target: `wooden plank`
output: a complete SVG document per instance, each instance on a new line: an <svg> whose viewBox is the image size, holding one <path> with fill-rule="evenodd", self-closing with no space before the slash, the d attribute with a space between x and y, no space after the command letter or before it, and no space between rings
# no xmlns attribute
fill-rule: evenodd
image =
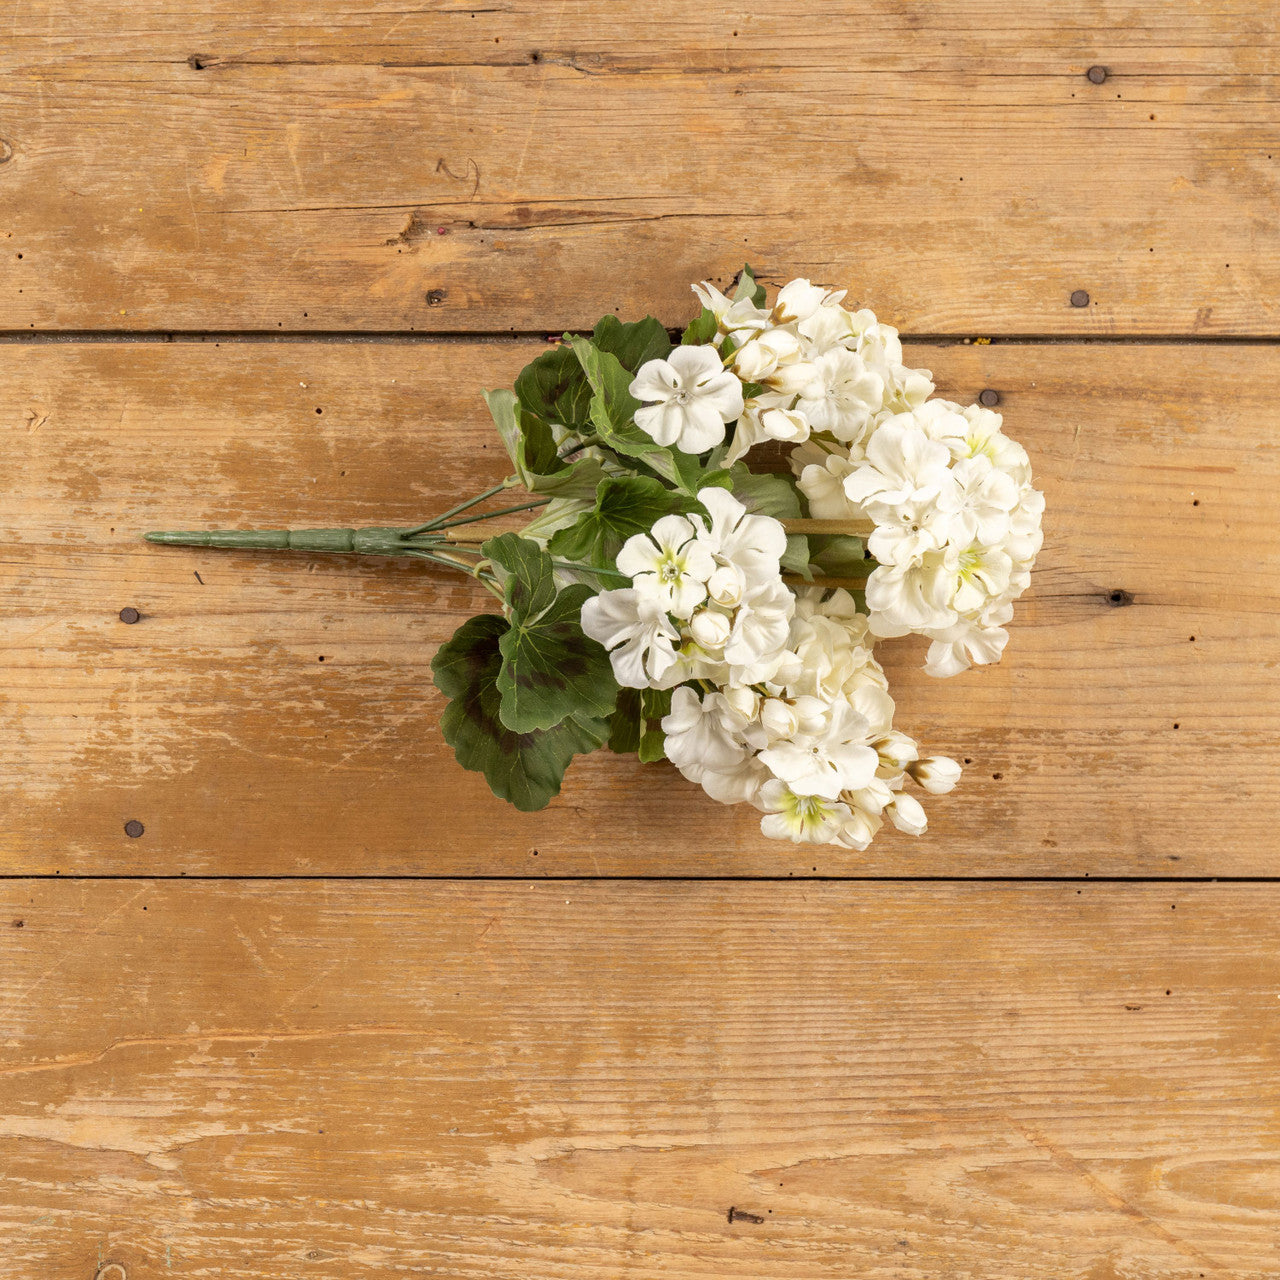
<svg viewBox="0 0 1280 1280"><path fill-rule="evenodd" d="M370 1277L428 1274L464 1277L825 1278L981 1276L989 1280L1272 1278L1280 1265L1280 1175L1276 1138L1280 1057L1280 890L1272 886L923 886L640 884L6 883L0 920L0 1207L7 1275L79 1280L107 1260L136 1276Z"/></svg>
<svg viewBox="0 0 1280 1280"><path fill-rule="evenodd" d="M800 274L840 285L910 333L1280 333L1280 258L1274 214L1280 146L1270 14L1251 0L1037 3L785 0L766 6L693 6L668 0L631 13L606 0L555 6L532 0L406 7L397 0L298 0L272 5L48 1L14 8L0 55L0 286L9 328L553 330L590 324L603 312L654 313L675 324L690 314L690 280L727 277L747 256L771 283ZM1093 64L1109 70L1102 85L1085 78Z"/></svg>
<svg viewBox="0 0 1280 1280"><path fill-rule="evenodd" d="M1020 602L1005 663L945 682L923 676L912 641L883 646L902 725L930 747L973 762L958 791L930 803L933 830L921 840L886 831L866 856L764 841L752 810L720 808L669 771L602 754L574 765L563 795L543 814L519 815L457 766L439 734L429 664L434 648L489 597L429 566L157 548L136 540L144 528L415 523L506 472L478 390L509 383L534 343L417 344L83 345L7 348L0 376L0 467L11 497L0 511L0 591L7 609L0 635L0 844L8 871L37 873L804 874L1275 875L1280 783L1277 713L1280 457L1272 422L1280 353L1266 349L1007 345L912 348L912 362L933 366L941 389L968 403L986 386L1001 391L1008 430L1027 444L1048 497L1047 541L1032 593ZM142 611L138 626L118 621L124 606ZM129 840L123 824L137 819L146 835Z"/></svg>

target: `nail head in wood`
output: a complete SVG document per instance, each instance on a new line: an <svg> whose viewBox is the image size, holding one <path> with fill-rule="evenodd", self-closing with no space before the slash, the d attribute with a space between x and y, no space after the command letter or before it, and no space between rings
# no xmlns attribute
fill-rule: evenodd
<svg viewBox="0 0 1280 1280"><path fill-rule="evenodd" d="M1094 84L1101 84L1105 82L1108 76L1107 68L1099 65L1096 65L1089 68L1087 72L1087 77L1090 82Z"/></svg>
<svg viewBox="0 0 1280 1280"><path fill-rule="evenodd" d="M141 837L144 833L145 829L143 823L135 819L126 822L124 826L124 831L129 838L134 839Z"/></svg>
<svg viewBox="0 0 1280 1280"><path fill-rule="evenodd" d="M141 615L139 610L133 607L126 607L121 610L119 614L120 621L126 624L132 625L140 621Z"/></svg>
<svg viewBox="0 0 1280 1280"><path fill-rule="evenodd" d="M1070 302L1073 307L1082 308L1089 305L1090 298L1087 291L1078 289L1072 292L1070 296Z"/></svg>
<svg viewBox="0 0 1280 1280"><path fill-rule="evenodd" d="M983 390L979 396L979 400L980 404L991 409L1001 403L1001 396L996 390L988 388Z"/></svg>

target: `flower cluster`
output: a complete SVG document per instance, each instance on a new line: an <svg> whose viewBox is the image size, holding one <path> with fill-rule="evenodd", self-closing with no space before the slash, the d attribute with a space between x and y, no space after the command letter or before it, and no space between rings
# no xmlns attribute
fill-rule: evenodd
<svg viewBox="0 0 1280 1280"><path fill-rule="evenodd" d="M901 788L909 775L935 793L952 789L960 768L945 756L921 760L915 741L891 728L894 710L866 622L847 590L804 589L794 594L779 572L787 535L778 520L753 514L723 488L707 488L696 495L710 518L667 516L625 543L616 561L633 585L604 591L583 604L582 630L609 650L615 677L628 688L674 689L669 712L661 721L667 759L722 804L749 802L765 813L761 830L770 837L865 849L887 814L897 828L917 834L926 828L923 807Z"/></svg>
<svg viewBox="0 0 1280 1280"><path fill-rule="evenodd" d="M748 295L732 301L708 282L693 287L716 326L714 340L706 345L678 348L668 359L644 365L631 385L629 393L648 404L636 413L636 424L659 441L697 452L723 442L727 423L738 422L724 461L731 465L762 440L802 443L816 432L857 448L882 413L906 411L923 404L934 389L929 371L906 368L897 330L879 323L871 310L849 311L840 305L846 291L831 291L800 278L783 287L769 309Z"/></svg>
<svg viewBox="0 0 1280 1280"><path fill-rule="evenodd" d="M451 700L443 727L464 765L484 770L496 792L529 809L548 802L573 755L604 745L651 762L664 758L718 802L753 804L769 837L863 849L884 824L919 835L927 819L909 783L937 795L953 789L961 768L947 756L923 757L915 740L894 727L895 706L874 645L913 632L931 639L925 670L940 677L1000 659L1014 600L1025 590L1041 540L1042 495L1033 488L1027 453L1003 433L999 414L935 397L931 372L907 366L897 330L843 304L845 295L799 278L782 287L771 302L746 268L731 298L708 282L693 287L703 307L678 341L654 318L630 324L606 316L589 335L568 335L520 374L513 389L486 397L520 484L540 511L522 531L485 540L466 563L503 600L503 620L472 619L436 657L437 682ZM789 470L748 465L753 450L766 445L789 453ZM459 553L434 547L427 552L445 564Z"/></svg>
<svg viewBox="0 0 1280 1280"><path fill-rule="evenodd" d="M665 515L646 533L630 537L617 556L618 569L631 578L631 587L603 591L583 604L582 630L609 650L615 677L623 687L668 689L691 679L745 686L771 678L781 662L796 598L781 578L780 563L787 537L779 521L747 513L745 507L723 487L699 490L696 498L708 515Z"/></svg>
<svg viewBox="0 0 1280 1280"><path fill-rule="evenodd" d="M906 412L881 414L864 441L843 448L814 440L792 454L791 464L815 517L869 521L874 526L866 545L877 564L865 585L872 632L882 638L918 633L931 639L925 669L934 676L951 676L974 664L998 662L1007 641L1013 601L1026 589L1042 539L1043 495L1032 487L1029 459L1023 447L1002 433L1002 417L987 408L934 399Z"/></svg>

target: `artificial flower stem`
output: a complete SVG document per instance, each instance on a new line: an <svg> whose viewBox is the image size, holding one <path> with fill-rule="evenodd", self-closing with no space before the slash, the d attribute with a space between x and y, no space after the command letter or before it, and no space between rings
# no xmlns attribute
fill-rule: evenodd
<svg viewBox="0 0 1280 1280"><path fill-rule="evenodd" d="M507 478L499 484L465 501L442 513L431 521L415 528L402 531L406 538L441 527L442 522L517 484L518 478L513 476Z"/></svg>
<svg viewBox="0 0 1280 1280"><path fill-rule="evenodd" d="M551 498L541 498L535 500L492 511L451 520L434 522L430 531L442 531L457 526L464 525L537 508L549 504Z"/></svg>
<svg viewBox="0 0 1280 1280"><path fill-rule="evenodd" d="M148 542L165 545L184 545L226 549L259 550L288 550L317 553L362 554L388 556L411 554L422 545L406 541L414 532L398 528L371 527L367 528L329 528L286 530L154 531L143 535Z"/></svg>
<svg viewBox="0 0 1280 1280"><path fill-rule="evenodd" d="M874 532L876 525L871 519L810 519L790 518L779 521L788 534L797 534L863 536Z"/></svg>
<svg viewBox="0 0 1280 1280"><path fill-rule="evenodd" d="M810 579L796 573L781 573L782 581L792 586L807 586L833 589L842 588L853 591L865 589L868 577L842 576L833 576L814 574ZM868 565L869 571L877 566L869 560Z"/></svg>
<svg viewBox="0 0 1280 1280"><path fill-rule="evenodd" d="M505 598L504 594L491 575L483 571L483 561L471 565L441 553L420 549L416 554L435 563L460 570L472 577L505 605Z"/></svg>

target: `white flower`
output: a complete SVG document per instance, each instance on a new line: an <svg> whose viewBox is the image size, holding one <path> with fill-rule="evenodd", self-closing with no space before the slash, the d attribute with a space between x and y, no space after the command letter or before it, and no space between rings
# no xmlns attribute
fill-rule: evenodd
<svg viewBox="0 0 1280 1280"><path fill-rule="evenodd" d="M959 614L973 614L1007 589L1012 571L1012 560L1003 549L974 543L962 551L955 548L949 550L946 561L945 584L950 606Z"/></svg>
<svg viewBox="0 0 1280 1280"><path fill-rule="evenodd" d="M954 484L948 479L941 494L921 500L909 500L892 505L875 504L877 525L866 541L867 549L879 563L896 565L917 563L925 553L946 545L952 524L950 511L943 509L943 504L954 505L948 495Z"/></svg>
<svg viewBox="0 0 1280 1280"><path fill-rule="evenodd" d="M701 698L690 688L684 686L674 689L670 712L661 722L665 737L664 748L668 759L691 780L698 781L702 771L724 772L733 770L742 763L748 753L723 726L719 694L713 693Z"/></svg>
<svg viewBox="0 0 1280 1280"><path fill-rule="evenodd" d="M730 337L736 342L741 342L753 335L766 329L769 324L769 313L755 306L748 297L733 301L707 281L691 286L701 304L714 314L721 334Z"/></svg>
<svg viewBox="0 0 1280 1280"><path fill-rule="evenodd" d="M1011 514L1019 501L1019 488L1010 475L997 469L984 453L958 460L950 470L956 485L942 499L949 507L950 539L963 543L978 542L988 545L1000 544L1010 532Z"/></svg>
<svg viewBox="0 0 1280 1280"><path fill-rule="evenodd" d="M867 367L860 356L842 347L818 355L813 362L814 377L802 391L795 407L809 421L814 431L825 431L846 442L860 440L874 416L883 405L884 381L880 374Z"/></svg>
<svg viewBox="0 0 1280 1280"><path fill-rule="evenodd" d="M867 604L871 612L869 623L872 632L878 636L889 637L954 625L958 618L950 605L950 587L954 575L948 572L946 551L933 551L925 554L919 564L883 565L876 568L869 577L865 588Z"/></svg>
<svg viewBox="0 0 1280 1280"><path fill-rule="evenodd" d="M796 599L785 583L775 577L749 590L736 611L730 635L724 646L724 659L732 666L734 683L752 684L771 679L775 675L786 644Z"/></svg>
<svg viewBox="0 0 1280 1280"><path fill-rule="evenodd" d="M761 831L766 837L789 840L795 843L834 843L851 815L849 806L837 800L811 795L798 795L779 779L773 777L761 787L757 804L766 812L761 821Z"/></svg>
<svg viewBox="0 0 1280 1280"><path fill-rule="evenodd" d="M617 568L632 578L633 584L645 598L654 601L664 610L686 620L707 595L706 582L717 567L711 552L697 537L695 527L684 516L668 515L659 519L647 534L637 534L627 540L617 558Z"/></svg>
<svg viewBox="0 0 1280 1280"><path fill-rule="evenodd" d="M673 445L687 453L700 454L725 440L725 425L740 416L743 408L742 384L737 377L725 370L714 346L678 346L664 359L651 360L642 366L628 389L634 398L648 403L635 413L636 425L662 446Z"/></svg>
<svg viewBox="0 0 1280 1280"><path fill-rule="evenodd" d="M858 851L866 849L883 824L878 813L853 805L851 809L850 817L845 821L835 842Z"/></svg>
<svg viewBox="0 0 1280 1280"><path fill-rule="evenodd" d="M908 736L897 731L891 731L871 744L878 754L880 765L877 772L883 778L900 777L905 770L910 770L918 757L918 744Z"/></svg>
<svg viewBox="0 0 1280 1280"><path fill-rule="evenodd" d="M786 548L786 534L780 522L770 517L746 513L746 507L724 488L710 487L698 491L697 498L710 516L709 522L696 513L691 519L699 528L701 538L722 565L732 565L742 570L749 582L776 576L780 559Z"/></svg>
<svg viewBox="0 0 1280 1280"><path fill-rule="evenodd" d="M958 762L949 757L937 756L916 760L906 765L906 770L918 784L931 794L945 794L951 791L959 780L962 770Z"/></svg>
<svg viewBox="0 0 1280 1280"><path fill-rule="evenodd" d="M799 412L784 407L793 397L768 394L746 401L742 415L738 420L732 443L722 465L731 466L757 444L768 438L786 442L800 442L809 438L810 424Z"/></svg>
<svg viewBox="0 0 1280 1280"><path fill-rule="evenodd" d="M845 790L855 790L868 784L874 777L878 762L878 755L867 743L868 725L847 702L833 707L829 725L824 733L775 744L760 753L761 761L797 795L818 795L834 800Z"/></svg>
<svg viewBox="0 0 1280 1280"><path fill-rule="evenodd" d="M860 508L849 499L844 487L844 480L857 469L845 454L824 454L821 461L810 462L803 466L797 481L797 486L807 499L811 516L824 519L841 519L854 517L860 514Z"/></svg>
<svg viewBox="0 0 1280 1280"><path fill-rule="evenodd" d="M646 598L635 587L602 592L584 602L581 613L581 623L584 633L608 649L615 677L621 686L634 688L650 687L677 663L675 646L681 638L660 605Z"/></svg>
<svg viewBox="0 0 1280 1280"><path fill-rule="evenodd" d="M1008 639L1008 632L1000 625L982 625L969 619L964 619L934 638L926 655L925 672L932 676L942 678L957 674L969 668L971 664L985 665L999 662Z"/></svg>
<svg viewBox="0 0 1280 1280"><path fill-rule="evenodd" d="M914 422L911 415L898 415L880 424L866 446L866 462L845 480L845 491L851 501L868 507L887 508L909 502L923 503L933 501L950 479L950 453L945 445L928 437ZM879 521L880 513L873 508L872 515Z"/></svg>

